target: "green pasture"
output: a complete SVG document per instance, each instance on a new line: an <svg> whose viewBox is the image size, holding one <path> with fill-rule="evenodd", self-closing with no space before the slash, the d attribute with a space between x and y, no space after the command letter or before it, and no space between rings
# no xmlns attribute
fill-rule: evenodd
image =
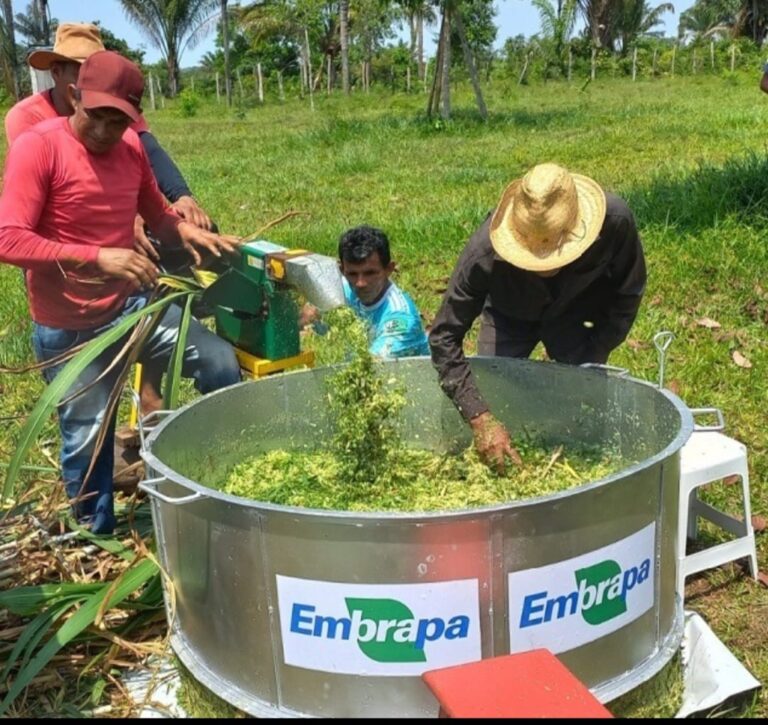
<svg viewBox="0 0 768 725"><path fill-rule="evenodd" d="M492 209L506 184L537 162L554 161L592 177L627 199L634 210L646 252L649 276L647 292L628 341L615 351L609 362L628 369L634 377L657 381L659 361L652 340L656 332L669 329L675 336L668 353L665 383L692 407L717 407L725 414L726 433L743 441L749 449L753 514L768 513L768 433L766 426L768 383L768 96L759 92L759 71L753 74L630 81L612 80L524 86L496 81L484 88L491 118L484 124L475 113L470 88L456 87L452 121L425 120L426 99L422 94L315 95L313 113L308 98L228 110L214 103L201 105L194 117L184 119L172 103L146 115L154 133L179 165L198 199L224 232L246 236L290 210L304 212L267 232L275 242L334 255L339 234L350 226L368 222L388 232L398 264L397 281L411 292L427 323L433 318L454 263L470 234ZM715 631L761 681L768 681L768 600L762 587L745 579L738 567L727 567L689 581L688 607L700 611ZM19 270L0 267L0 364L16 367L31 361L26 305ZM38 375L0 375L0 461L8 461L22 417L31 410L43 387ZM53 422L28 464L48 466L57 454L58 436ZM762 696L741 715L768 716L768 698ZM768 538L758 536L759 560L768 557ZM728 505L729 494L713 493L721 505Z"/></svg>

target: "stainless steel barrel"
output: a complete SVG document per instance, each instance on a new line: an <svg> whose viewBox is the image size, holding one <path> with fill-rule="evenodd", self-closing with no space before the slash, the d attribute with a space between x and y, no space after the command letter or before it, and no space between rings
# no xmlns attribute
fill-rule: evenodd
<svg viewBox="0 0 768 725"><path fill-rule="evenodd" d="M147 437L142 447L160 558L174 585L166 600L174 650L199 681L229 702L255 716L434 717L439 707L419 676L426 670L539 647L548 647L605 703L630 690L656 674L676 652L683 632L682 605L675 593L679 452L694 427L690 411L673 393L613 371L524 360L475 357L470 364L493 411L513 432L523 428L550 441L615 446L631 464L612 476L556 494L459 511L362 513L294 508L238 498L218 491L234 464L266 450L299 448L324 441L331 435L324 393L325 368L243 383L202 398L166 417ZM430 360L419 358L385 363L385 374L406 386L408 402L401 425L407 445L457 451L471 442L468 428L439 388Z"/></svg>

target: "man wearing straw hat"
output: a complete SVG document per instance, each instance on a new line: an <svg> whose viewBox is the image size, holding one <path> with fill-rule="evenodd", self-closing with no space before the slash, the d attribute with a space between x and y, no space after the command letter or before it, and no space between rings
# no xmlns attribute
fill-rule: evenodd
<svg viewBox="0 0 768 725"><path fill-rule="evenodd" d="M43 121L19 136L8 151L0 203L0 261L25 269L30 312L33 319L32 342L38 361L54 362L43 374L49 383L63 367L62 354L111 330L149 304L149 289L155 285L160 272L152 260L133 248L133 219L139 211L163 243L184 247L199 264L202 249L217 257L234 251L238 240L203 230L169 210L155 182L145 153L137 135L127 128L140 117L144 80L139 67L111 50L91 54L81 66L76 84L67 88L74 114ZM79 523L90 524L92 533L109 534L114 530L113 474L115 409L112 393L121 372L116 363L125 343L124 337L102 352L76 380L57 409L62 439L61 454L62 479ZM230 345L193 319L185 342L183 374L194 379L197 389L204 394L240 381L240 366ZM138 359L146 366L166 368L179 333L179 311L170 307L149 332Z"/></svg>
<svg viewBox="0 0 768 725"><path fill-rule="evenodd" d="M605 363L611 351L625 339L634 321L645 289L646 275L644 255L632 212L621 198L605 192L594 180L551 163L536 165L506 188L497 207L470 239L453 272L428 338L441 386L471 426L476 447L483 460L503 471L507 457L518 463L522 462L503 425L493 417L475 382L462 348L464 339L476 318L481 317L477 348L480 355L527 358L540 341L551 359L572 364Z"/></svg>
<svg viewBox="0 0 768 725"><path fill-rule="evenodd" d="M50 71L54 82L54 87L21 100L10 109L5 118L5 128L9 146L22 133L41 121L60 116L70 116L73 111L68 99L67 88L69 84L76 84L80 64L93 53L104 50L99 27L89 23L60 23L57 28L53 50L36 50L29 55L28 62L34 69ZM213 228L211 220L195 200L180 171L152 134L143 116L129 126L138 134L148 156L158 185L176 212L195 225L208 230ZM135 228L137 246L154 259L159 259L157 251L148 239L138 219Z"/></svg>

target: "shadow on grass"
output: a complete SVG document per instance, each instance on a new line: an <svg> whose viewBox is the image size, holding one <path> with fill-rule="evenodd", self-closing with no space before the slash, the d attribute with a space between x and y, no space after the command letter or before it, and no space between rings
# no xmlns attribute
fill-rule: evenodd
<svg viewBox="0 0 768 725"><path fill-rule="evenodd" d="M570 110L556 110L550 109L533 112L525 110L515 110L507 112L490 112L487 120L483 120L478 111L472 108L454 109L449 120L444 120L438 115L428 119L424 112L407 114L395 113L369 118L352 119L345 117L329 116L323 128L307 132L304 137L315 142L337 142L391 133L395 131L408 133L418 137L440 136L475 137L505 129L538 129L543 130L559 127L578 127L584 123L580 113Z"/></svg>
<svg viewBox="0 0 768 725"><path fill-rule="evenodd" d="M735 217L741 222L754 227L768 227L768 154L752 152L745 156L730 159L720 166L710 163L701 163L694 172L662 172L648 185L630 188L625 196L640 226L654 225L673 226L679 230L692 233L716 226L722 219Z"/></svg>

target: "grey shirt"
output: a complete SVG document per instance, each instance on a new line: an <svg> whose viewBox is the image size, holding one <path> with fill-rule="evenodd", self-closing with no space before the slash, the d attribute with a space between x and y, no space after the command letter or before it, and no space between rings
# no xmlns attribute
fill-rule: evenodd
<svg viewBox="0 0 768 725"><path fill-rule="evenodd" d="M626 203L614 194L606 193L607 206L605 219L597 239L580 257L562 268L555 277L557 284L553 284L535 273L518 268L502 260L493 250L489 234L491 214L471 237L456 265L429 335L430 350L441 386L467 421L486 411L488 407L477 388L463 351L463 339L485 306L497 316L524 321L548 320L572 314L583 306L599 310L602 318L590 343L594 361L606 360L609 352L625 339L635 319L645 287L646 271L643 251L632 213Z"/></svg>

